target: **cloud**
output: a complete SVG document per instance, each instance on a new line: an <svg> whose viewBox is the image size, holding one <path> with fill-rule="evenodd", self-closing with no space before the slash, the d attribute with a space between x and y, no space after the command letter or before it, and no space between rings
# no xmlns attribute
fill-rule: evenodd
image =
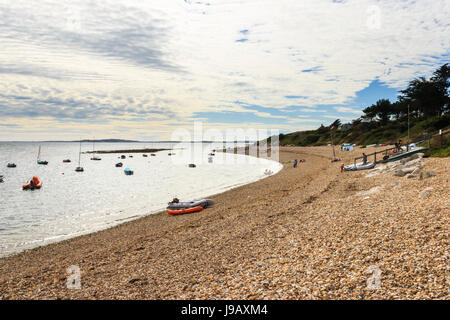
<svg viewBox="0 0 450 320"><path fill-rule="evenodd" d="M346 113L362 114L362 111L354 109L347 107L334 107L335 110L339 112Z"/></svg>
<svg viewBox="0 0 450 320"><path fill-rule="evenodd" d="M282 1L263 0L242 2L225 0L208 1L112 1L0 0L0 116L11 122L46 118L45 125L59 128L60 121L74 121L87 128L112 132L113 125L129 128L130 134L149 136L141 122L152 121L152 126L146 130L167 134L179 120L180 126L202 114L220 115L222 111L237 112L231 120L244 122L248 119L293 130L297 129L290 118L308 115L310 120L323 121L322 113L343 113L345 117L357 116L361 109L386 93L371 85L375 80L394 91L405 86L408 81L418 76L428 76L450 58L450 3L446 0L387 1L361 0L333 1L328 0ZM358 100L358 93L368 88L374 93L365 100ZM16 131L11 126L7 131L12 139ZM262 109L248 110L248 105L257 105ZM245 101L245 105L234 104L229 101ZM97 128L89 126L96 121Z"/></svg>

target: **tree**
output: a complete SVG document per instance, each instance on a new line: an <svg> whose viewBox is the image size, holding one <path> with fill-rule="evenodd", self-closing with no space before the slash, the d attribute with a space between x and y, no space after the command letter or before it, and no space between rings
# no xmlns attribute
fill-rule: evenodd
<svg viewBox="0 0 450 320"><path fill-rule="evenodd" d="M378 118L378 119L382 125L386 125L389 120L391 114L392 115L393 114L393 110L391 102L387 99L380 99L373 105L364 109L363 111L365 114L362 118L368 119L372 121L374 118Z"/></svg>
<svg viewBox="0 0 450 320"><path fill-rule="evenodd" d="M411 81L406 89L400 91L399 101L412 106L414 103L413 111L417 112L417 116L439 116L443 114L443 112L448 110L449 106L449 91L450 83L449 79L450 73L450 68L448 64L445 64L434 72L432 77L428 80L424 77L420 77Z"/></svg>
<svg viewBox="0 0 450 320"><path fill-rule="evenodd" d="M336 119L330 126L329 128L332 130L337 129L341 126L341 122L340 119Z"/></svg>

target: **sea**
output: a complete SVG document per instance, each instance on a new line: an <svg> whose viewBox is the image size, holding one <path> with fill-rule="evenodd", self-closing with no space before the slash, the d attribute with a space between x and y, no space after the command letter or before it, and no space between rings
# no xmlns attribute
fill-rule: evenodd
<svg viewBox="0 0 450 320"><path fill-rule="evenodd" d="M209 143L191 143L187 144L160 142L123 142L119 143L87 142L56 142L0 142L0 176L4 177L0 185L0 258L36 247L109 228L125 222L162 211L174 197L184 201L205 198L267 177L281 170L282 165L275 160L258 158L232 153L214 152L220 145ZM92 154L83 152L105 150L127 150L144 148L171 149L155 152L154 157L147 153L123 153L97 154L101 161L90 160ZM21 187L34 176L37 176L43 183L41 190L25 191ZM38 148L40 147L40 160L48 161L48 165L37 165ZM75 172L79 160L85 172ZM133 170L134 175L124 175L125 167ZM17 168L8 168L7 163L15 163ZM114 165L122 161L123 167L119 168ZM63 159L70 159L71 163L64 163ZM125 155L127 159L119 159L120 155ZM196 167L189 167L192 162Z"/></svg>

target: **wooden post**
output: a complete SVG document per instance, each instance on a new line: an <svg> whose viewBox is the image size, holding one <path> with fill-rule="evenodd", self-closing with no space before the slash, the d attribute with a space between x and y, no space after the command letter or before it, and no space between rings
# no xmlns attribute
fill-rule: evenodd
<svg viewBox="0 0 450 320"><path fill-rule="evenodd" d="M374 155L374 162L376 165L376 156L377 152L375 152Z"/></svg>

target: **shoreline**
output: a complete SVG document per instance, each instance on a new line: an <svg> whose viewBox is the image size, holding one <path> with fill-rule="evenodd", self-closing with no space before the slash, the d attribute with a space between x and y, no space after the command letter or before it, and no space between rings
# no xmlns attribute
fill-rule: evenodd
<svg viewBox="0 0 450 320"><path fill-rule="evenodd" d="M117 220L117 223L109 223L107 226L91 231L72 234L51 236L51 238L55 238L59 239L55 241L51 240L33 240L34 243L38 242L41 243L40 245L27 247L18 251L9 253L5 255L0 255L0 260L3 259L8 258L51 245L89 235L105 231L122 225L128 223L144 219L152 215L167 214L167 209L164 207L159 209L155 209L142 215L135 215ZM244 187L277 174L283 170L283 164L273 160L270 160L282 166L278 171L270 175L266 175L244 182L237 183L223 188L223 190L219 190L213 194L201 195L193 198L206 198L215 197L227 192L229 192L237 188Z"/></svg>
<svg viewBox="0 0 450 320"><path fill-rule="evenodd" d="M427 203L420 199L420 208L432 210L433 216L413 209L419 206L406 197L398 208L383 207L379 210L370 209L378 199L354 200L357 192L373 183L385 183L385 177L365 178L362 172L339 174L338 163L330 163L331 151L325 147L292 148L282 147L280 151L280 162L285 166L278 173L211 197L216 205L197 214L170 217L164 212L150 215L104 230L40 247L0 259L0 299L323 299L346 299L449 298L441 284L446 278L439 259L445 259L445 238L445 203L438 199L445 194L448 165L444 161L433 159L425 163L441 168L436 177L422 181L404 178L401 183L408 196L416 194L412 191L431 184L436 190ZM385 278L381 292L366 290L367 268L371 265L379 265ZM80 266L82 290L66 289L67 268L73 265ZM424 276L415 269L402 270L408 260L420 265L425 260L435 279L435 285L427 285ZM422 239L423 224L440 224L427 233L426 242L418 246L409 246L411 239L403 234L414 235L413 239ZM296 158L307 159L295 169L285 162ZM348 160L362 150L354 152L339 152L337 156ZM421 250L429 247L435 252L432 259L422 254ZM384 198L395 196L390 186L385 186ZM397 230L389 236L384 235L385 230ZM417 286L422 283L425 289L418 291ZM397 217L395 210L403 214Z"/></svg>

